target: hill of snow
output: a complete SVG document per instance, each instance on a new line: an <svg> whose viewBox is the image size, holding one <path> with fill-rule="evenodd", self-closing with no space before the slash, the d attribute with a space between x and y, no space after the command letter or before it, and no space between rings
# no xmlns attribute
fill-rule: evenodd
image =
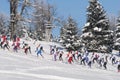
<svg viewBox="0 0 120 80"><path fill-rule="evenodd" d="M64 58L64 62L58 61L53 61L53 59L52 55L49 55L50 49L50 45L54 45L62 47L60 45L55 43L49 42L36 42L36 44L32 44L35 42L33 41L24 41L27 42L29 44L30 44L32 52L31 54L25 55L23 50L22 49L18 51L18 53L13 52L12 49L10 51L6 50L0 49L0 80L120 80L120 73L117 72L116 66L110 66L109 65L108 70L100 69L95 65L91 68L87 68L89 67L87 66L80 65L76 63L71 64L67 64L65 59ZM43 58L40 56L37 58L35 51L36 47L39 44L41 44L43 47L45 51L44 56L44 58ZM66 56L66 54L63 55Z"/></svg>

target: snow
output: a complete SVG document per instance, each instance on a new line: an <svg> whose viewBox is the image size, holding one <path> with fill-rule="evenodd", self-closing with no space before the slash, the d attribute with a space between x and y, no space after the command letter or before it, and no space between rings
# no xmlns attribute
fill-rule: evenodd
<svg viewBox="0 0 120 80"><path fill-rule="evenodd" d="M120 28L120 26L117 26L117 28Z"/></svg>
<svg viewBox="0 0 120 80"><path fill-rule="evenodd" d="M90 32L89 32L82 34L81 37L93 37L93 34Z"/></svg>
<svg viewBox="0 0 120 80"><path fill-rule="evenodd" d="M69 38L66 40L71 41Z"/></svg>
<svg viewBox="0 0 120 80"><path fill-rule="evenodd" d="M99 21L98 20L97 24L106 22L108 20L105 19L103 19Z"/></svg>
<svg viewBox="0 0 120 80"><path fill-rule="evenodd" d="M98 30L98 27L95 27L94 29L95 31Z"/></svg>
<svg viewBox="0 0 120 80"><path fill-rule="evenodd" d="M106 46L102 46L100 47L102 50L106 50L108 48Z"/></svg>
<svg viewBox="0 0 120 80"><path fill-rule="evenodd" d="M30 23L33 22L31 19L25 19L25 21Z"/></svg>
<svg viewBox="0 0 120 80"><path fill-rule="evenodd" d="M72 31L68 30L67 29L67 33L72 33Z"/></svg>
<svg viewBox="0 0 120 80"><path fill-rule="evenodd" d="M119 42L120 40L120 38L118 38L117 37L116 42Z"/></svg>
<svg viewBox="0 0 120 80"><path fill-rule="evenodd" d="M99 31L99 32L103 29L101 28L95 27L94 29L95 31Z"/></svg>
<svg viewBox="0 0 120 80"><path fill-rule="evenodd" d="M108 30L105 32L113 33L113 31L112 30Z"/></svg>
<svg viewBox="0 0 120 80"><path fill-rule="evenodd" d="M37 41L34 45L33 42L35 41L25 41L27 43L31 46L32 52L32 54L25 55L23 51L24 50L19 50L18 53L13 52L12 49L10 51L6 50L4 50L0 48L0 80L119 80L120 73L117 73L116 66L111 66L107 69L109 70L99 69L95 64L91 69L86 66L80 65L76 63L72 64L67 64L66 62L54 61L53 60L51 56L50 54L49 56L49 49L50 45L54 45L62 47L60 45L53 42L51 42ZM38 44L41 44L43 47L45 51L44 56L44 58L39 57L37 58L36 56L35 49ZM66 56L66 53L63 55ZM64 59L65 61L67 60L65 59ZM23 41L25 40L21 40Z"/></svg>
<svg viewBox="0 0 120 80"><path fill-rule="evenodd" d="M102 7L99 5L98 4L96 8L100 9Z"/></svg>
<svg viewBox="0 0 120 80"><path fill-rule="evenodd" d="M62 43L65 41L61 39L60 40L59 42Z"/></svg>
<svg viewBox="0 0 120 80"><path fill-rule="evenodd" d="M67 48L71 46L70 42L69 44L66 45Z"/></svg>
<svg viewBox="0 0 120 80"><path fill-rule="evenodd" d="M87 29L83 28L82 31L83 32Z"/></svg>
<svg viewBox="0 0 120 80"><path fill-rule="evenodd" d="M117 23L116 26L119 26L120 24L120 23Z"/></svg>
<svg viewBox="0 0 120 80"><path fill-rule="evenodd" d="M117 42L113 45L120 45L120 43Z"/></svg>
<svg viewBox="0 0 120 80"><path fill-rule="evenodd" d="M72 38L75 38L75 35L73 35Z"/></svg>
<svg viewBox="0 0 120 80"><path fill-rule="evenodd" d="M85 27L90 25L90 23L88 21L85 25Z"/></svg>

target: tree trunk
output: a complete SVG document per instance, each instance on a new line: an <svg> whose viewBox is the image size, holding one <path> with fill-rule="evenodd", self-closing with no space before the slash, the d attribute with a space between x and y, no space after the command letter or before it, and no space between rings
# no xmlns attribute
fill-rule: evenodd
<svg viewBox="0 0 120 80"><path fill-rule="evenodd" d="M17 14L18 0L10 0L10 27L11 35L11 39L13 39L13 35L15 35L15 29L17 24L17 20L16 16Z"/></svg>

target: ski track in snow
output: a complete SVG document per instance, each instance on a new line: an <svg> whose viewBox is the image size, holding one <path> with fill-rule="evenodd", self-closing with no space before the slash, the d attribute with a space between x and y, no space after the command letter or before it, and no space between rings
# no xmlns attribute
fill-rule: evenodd
<svg viewBox="0 0 120 80"><path fill-rule="evenodd" d="M14 71L10 71L0 70L0 73L3 74L7 74L20 75L26 76L30 77L28 76L37 78L42 79L55 80L82 80L84 79L79 79L69 78L57 76L49 75L36 74L28 73L18 72Z"/></svg>

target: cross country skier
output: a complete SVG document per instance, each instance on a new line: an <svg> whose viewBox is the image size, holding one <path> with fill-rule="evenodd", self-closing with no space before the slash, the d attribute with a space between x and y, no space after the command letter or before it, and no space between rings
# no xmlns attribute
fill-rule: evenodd
<svg viewBox="0 0 120 80"><path fill-rule="evenodd" d="M73 58L72 51L69 51L67 55L69 65L70 64L73 62Z"/></svg>
<svg viewBox="0 0 120 80"><path fill-rule="evenodd" d="M64 53L62 50L59 55L59 60L62 61L63 61L63 58L62 57Z"/></svg>
<svg viewBox="0 0 120 80"><path fill-rule="evenodd" d="M38 58L40 54L43 59L45 57L41 54L44 52L43 48L44 47L39 44L37 48L36 47L37 56Z"/></svg>
<svg viewBox="0 0 120 80"><path fill-rule="evenodd" d="M56 48L53 54L54 60L55 62L57 59L57 55L58 57L59 52L58 48Z"/></svg>
<svg viewBox="0 0 120 80"><path fill-rule="evenodd" d="M7 39L5 35L2 35L1 38L1 42L0 45L2 49L3 47L3 45L6 40Z"/></svg>
<svg viewBox="0 0 120 80"><path fill-rule="evenodd" d="M108 56L106 55L104 55L104 61L103 65L104 69L107 69L107 65L106 67L108 60L107 61Z"/></svg>
<svg viewBox="0 0 120 80"><path fill-rule="evenodd" d="M9 42L6 40L3 45L3 49L7 48L9 51L10 45L9 47Z"/></svg>
<svg viewBox="0 0 120 80"><path fill-rule="evenodd" d="M93 62L94 64L96 60L96 63L99 57L99 55L98 54L94 54L93 58Z"/></svg>
<svg viewBox="0 0 120 80"><path fill-rule="evenodd" d="M82 59L82 55L81 55L80 51L78 51L77 58L78 61Z"/></svg>
<svg viewBox="0 0 120 80"><path fill-rule="evenodd" d="M114 56L112 56L111 61L112 61L112 65L114 65L116 61L116 57Z"/></svg>
<svg viewBox="0 0 120 80"><path fill-rule="evenodd" d="M75 55L75 51L70 52L72 53L72 56L74 62L76 60Z"/></svg>
<svg viewBox="0 0 120 80"><path fill-rule="evenodd" d="M93 61L89 60L88 63L89 68L91 68L92 62Z"/></svg>
<svg viewBox="0 0 120 80"><path fill-rule="evenodd" d="M54 54L55 50L53 46L50 46L50 55Z"/></svg>
<svg viewBox="0 0 120 80"><path fill-rule="evenodd" d="M84 65L87 65L85 63L86 59L86 55L84 54L81 60L81 64L80 62L81 66L83 62Z"/></svg>
<svg viewBox="0 0 120 80"><path fill-rule="evenodd" d="M18 46L17 43L18 42L13 42L13 44L12 44L14 52L18 52L18 47L16 46Z"/></svg>
<svg viewBox="0 0 120 80"><path fill-rule="evenodd" d="M119 59L117 69L119 73L120 71L120 61Z"/></svg>
<svg viewBox="0 0 120 80"><path fill-rule="evenodd" d="M28 44L24 44L23 49L24 49L24 53L27 55L29 49L29 51L30 55L31 53L31 48Z"/></svg>
<svg viewBox="0 0 120 80"><path fill-rule="evenodd" d="M104 60L104 59L101 55L98 59L98 63L100 68L102 67L102 63Z"/></svg>

